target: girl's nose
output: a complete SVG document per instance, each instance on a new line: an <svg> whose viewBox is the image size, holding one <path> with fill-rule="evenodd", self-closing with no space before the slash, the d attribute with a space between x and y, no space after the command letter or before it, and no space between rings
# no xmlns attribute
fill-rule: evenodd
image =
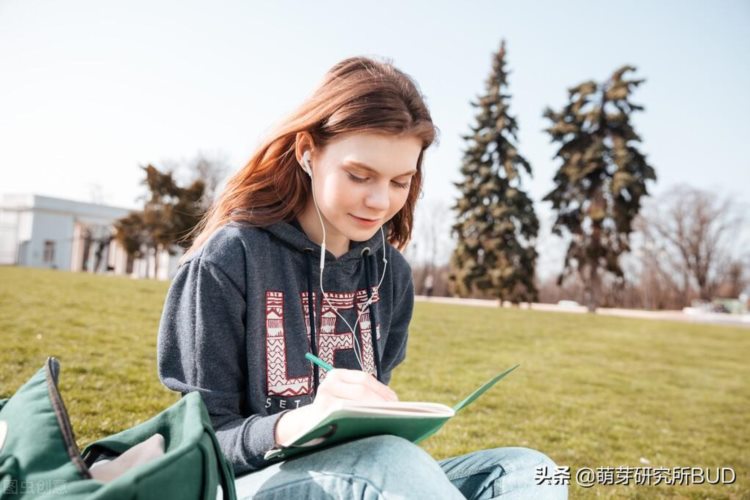
<svg viewBox="0 0 750 500"><path fill-rule="evenodd" d="M374 186L368 193L365 199L365 205L370 208L382 211L387 211L390 202L388 188L384 188L381 186Z"/></svg>

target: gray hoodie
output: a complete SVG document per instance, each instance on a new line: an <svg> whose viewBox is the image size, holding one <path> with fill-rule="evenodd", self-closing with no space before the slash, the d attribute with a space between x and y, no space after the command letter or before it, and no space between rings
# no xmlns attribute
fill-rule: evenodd
<svg viewBox="0 0 750 500"><path fill-rule="evenodd" d="M233 465L236 475L268 466L262 455L274 446L275 425L282 412L311 403L325 373L303 358L309 351L336 367L366 370L388 384L392 371L405 357L408 325L413 311L413 287L410 268L402 255L387 242L384 249L379 230L369 241L352 243L349 251L337 259L327 251L323 283L326 295L344 321L321 298L319 280L320 247L309 239L296 223L277 223L262 229L232 222L216 232L203 247L179 268L167 295L158 335L158 374L164 386L184 394L198 390L209 412L221 449ZM349 325L354 326L358 313L362 311L356 331L364 367L360 367L354 350L356 346ZM384 251L388 262L382 286L375 288L382 275ZM377 342L373 342L371 324L377 325ZM374 297L369 307L363 307L371 293Z"/></svg>

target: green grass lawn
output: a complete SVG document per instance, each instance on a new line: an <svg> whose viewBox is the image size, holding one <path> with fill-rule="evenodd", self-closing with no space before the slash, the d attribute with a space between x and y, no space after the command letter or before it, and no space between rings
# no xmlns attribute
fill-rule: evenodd
<svg viewBox="0 0 750 500"><path fill-rule="evenodd" d="M417 303L406 361L395 373L392 385L402 400L438 401L452 405L496 372L519 362L522 366L424 444L425 448L438 459L487 447L526 446L544 451L558 463L572 469L627 466L656 467L733 467L738 478L734 485L650 486L598 486L586 489L571 485L571 498L620 497L750 498L748 475L750 464L750 329L594 316ZM0 398L7 397L40 368L48 355L59 357L62 367L60 386L80 445L139 423L170 405L177 397L161 386L156 373L156 331L168 283L40 270L0 267Z"/></svg>

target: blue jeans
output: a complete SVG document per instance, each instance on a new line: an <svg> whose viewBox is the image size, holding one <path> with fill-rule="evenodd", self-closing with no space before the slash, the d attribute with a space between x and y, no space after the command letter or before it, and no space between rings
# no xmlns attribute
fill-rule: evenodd
<svg viewBox="0 0 750 500"><path fill-rule="evenodd" d="M536 468L546 466L552 471L556 466L545 454L526 448L500 448L480 451L438 462L418 446L404 439L392 436L375 436L354 441L271 465L261 470L237 478L235 482L239 499L252 498L258 500L285 499L462 499L567 499L567 486L537 485Z"/></svg>

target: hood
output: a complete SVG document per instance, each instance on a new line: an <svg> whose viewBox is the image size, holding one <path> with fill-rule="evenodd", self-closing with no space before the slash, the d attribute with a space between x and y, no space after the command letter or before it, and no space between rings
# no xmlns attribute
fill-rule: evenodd
<svg viewBox="0 0 750 500"><path fill-rule="evenodd" d="M289 222L280 222L261 228L268 232L289 247L302 253L309 253L311 249L315 255L319 257L321 248L318 244L309 239L309 238L302 229L297 220ZM365 241L357 242L353 240L350 244L350 249L344 254L337 259L330 251L326 251L325 259L326 263L333 262L346 262L357 261L363 258L367 254L364 250L369 248L369 255L376 255L383 247L383 238L379 229L371 238ZM388 226L386 222L383 228L384 233L388 234Z"/></svg>

